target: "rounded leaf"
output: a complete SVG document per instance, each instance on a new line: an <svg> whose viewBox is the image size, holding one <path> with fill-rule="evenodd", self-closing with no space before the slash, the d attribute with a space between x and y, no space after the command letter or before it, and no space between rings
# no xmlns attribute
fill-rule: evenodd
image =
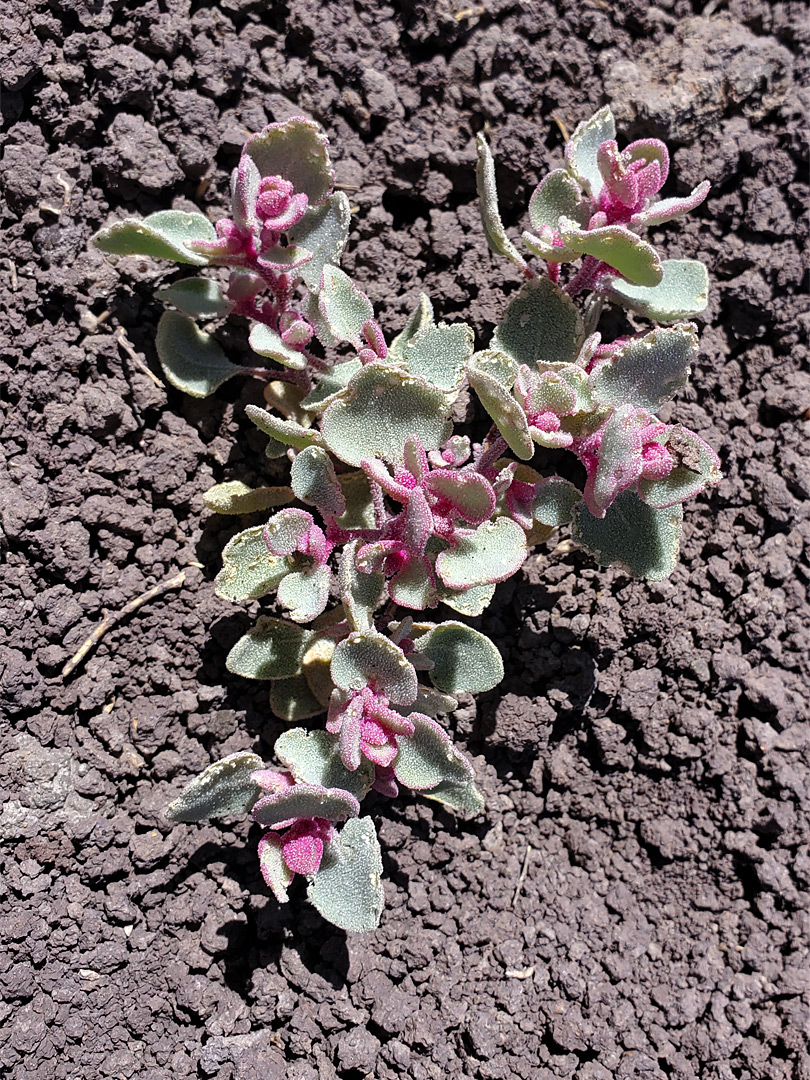
<svg viewBox="0 0 810 1080"><path fill-rule="evenodd" d="M250 331L249 338L250 348L259 355L273 360L283 366L296 370L302 370L306 367L307 359L305 353L292 348L285 343L277 332L267 325L260 323L254 323Z"/></svg>
<svg viewBox="0 0 810 1080"><path fill-rule="evenodd" d="M323 917L337 927L352 932L365 932L377 929L384 904L381 852L373 822L368 818L348 820L340 832L326 845L318 873L313 877L308 889L308 899Z"/></svg>
<svg viewBox="0 0 810 1080"><path fill-rule="evenodd" d="M247 140L243 151L253 159L262 177L279 176L293 184L294 191L307 194L310 203L316 205L322 203L331 192L334 180L328 153L328 140L319 125L304 117L298 116L279 123L272 123Z"/></svg>
<svg viewBox="0 0 810 1080"><path fill-rule="evenodd" d="M326 788L338 788L349 792L359 800L367 794L374 782L374 766L364 758L356 771L347 770L341 761L337 737L323 730L306 731L302 728L294 728L284 733L275 741L274 754L299 783L319 785Z"/></svg>
<svg viewBox="0 0 810 1080"><path fill-rule="evenodd" d="M310 622L323 612L328 601L332 574L328 565L314 566L287 574L279 584L277 595L279 604L287 610L291 619L303 623Z"/></svg>
<svg viewBox="0 0 810 1080"><path fill-rule="evenodd" d="M427 382L446 392L457 390L464 377L465 367L473 352L474 336L472 329L465 323L452 324L442 323L423 328L401 347L400 354L402 362L411 374L423 377Z"/></svg>
<svg viewBox="0 0 810 1080"><path fill-rule="evenodd" d="M251 488L240 481L231 481L215 485L204 493L203 500L207 509L223 515L243 515L268 510L292 501L294 497L292 489L287 486Z"/></svg>
<svg viewBox="0 0 810 1080"><path fill-rule="evenodd" d="M373 307L365 294L357 288L347 274L335 266L326 263L323 270L318 302L321 313L333 337L338 341L345 341L361 348L365 343L363 328L366 322L373 319L374 315Z"/></svg>
<svg viewBox="0 0 810 1080"><path fill-rule="evenodd" d="M604 106L587 120L580 123L567 143L565 153L566 163L573 174L579 178L585 189L594 199L598 199L604 183L598 165L598 149L606 141L615 139L616 132L614 119L610 106Z"/></svg>
<svg viewBox="0 0 810 1080"><path fill-rule="evenodd" d="M708 303L709 279L705 265L697 260L683 259L679 260L663 260L661 264L662 276L660 283L651 287L644 287L616 277L604 277L598 285L608 299L655 322L668 323L693 316L705 310Z"/></svg>
<svg viewBox="0 0 810 1080"><path fill-rule="evenodd" d="M118 255L144 255L199 266L206 265L209 259L185 246L188 241L198 241L211 242L216 240L216 232L212 223L201 213L172 210L158 212L143 219L128 219L103 228L90 241L103 252Z"/></svg>
<svg viewBox="0 0 810 1080"><path fill-rule="evenodd" d="M218 387L243 370L229 362L222 349L215 339L197 327L190 317L178 311L168 310L161 317L158 324L156 339L156 349L167 381L176 388L195 398L204 398L215 392Z"/></svg>
<svg viewBox="0 0 810 1080"><path fill-rule="evenodd" d="M528 551L524 530L509 518L501 517L494 521L483 524L473 533L461 537L455 546L441 552L437 557L436 570L443 583L450 589L461 589L503 581L519 570L526 558Z"/></svg>
<svg viewBox="0 0 810 1080"><path fill-rule="evenodd" d="M170 303L192 317L210 318L226 316L234 306L224 295L218 282L208 278L188 278L156 290L155 296L164 302Z"/></svg>
<svg viewBox="0 0 810 1080"><path fill-rule="evenodd" d="M346 507L345 500L332 463L327 452L320 447L311 446L299 451L292 464L291 475L291 485L296 497L303 502L314 506L323 514L339 516L345 512Z"/></svg>
<svg viewBox="0 0 810 1080"><path fill-rule="evenodd" d="M595 401L599 404L616 408L626 403L655 412L665 401L669 401L686 382L690 371L690 363L697 357L698 343L696 328L692 323L674 327L657 329L639 339L629 341L609 358L596 367L589 380Z"/></svg>
<svg viewBox="0 0 810 1080"><path fill-rule="evenodd" d="M573 537L583 548L593 554L601 565L618 564L634 576L654 581L664 579L672 573L677 561L683 512L680 504L664 509L656 509L645 504L633 492L625 492L617 497L601 519L594 517L582 502L574 508Z"/></svg>
<svg viewBox="0 0 810 1080"><path fill-rule="evenodd" d="M468 380L480 399L482 404L510 448L515 455L523 460L530 460L535 452L525 412L521 406L497 378L490 375L481 358L486 354L477 354L476 362L468 367Z"/></svg>
<svg viewBox="0 0 810 1080"><path fill-rule="evenodd" d="M557 231L560 217L565 216L575 220L581 225L586 225L591 215L591 210L583 196L582 189L566 170L558 169L548 174L533 192L529 205L529 215L533 228L539 230L546 226Z"/></svg>
<svg viewBox="0 0 810 1080"><path fill-rule="evenodd" d="M194 822L214 817L248 813L261 794L261 787L251 778L251 773L264 767L262 760L256 753L238 752L210 765L187 785L180 796L169 805L166 814L169 819L178 822Z"/></svg>
<svg viewBox="0 0 810 1080"><path fill-rule="evenodd" d="M284 620L262 615L253 628L237 641L227 656L226 665L229 671L247 678L263 680L272 679L287 679L300 673L303 656L313 637L313 633Z"/></svg>
<svg viewBox="0 0 810 1080"><path fill-rule="evenodd" d="M542 525L553 527L559 527L571 521L574 506L582 499L582 493L570 482L560 477L555 476L541 480L537 485L531 508L533 519Z"/></svg>
<svg viewBox="0 0 810 1080"><path fill-rule="evenodd" d="M363 461L378 457L392 464L400 464L403 459L404 444L409 435L417 435L426 451L440 448L450 434L449 406L443 393L423 380L387 365L373 362L353 377L343 395L328 406L322 417L321 433L328 448L341 460L351 465L360 466Z"/></svg>
<svg viewBox="0 0 810 1080"><path fill-rule="evenodd" d="M401 735L397 737L398 753L393 766L397 780L404 786L414 790L427 791L446 781L465 784L474 778L474 770L467 758L454 745L452 741L437 722L425 715L413 713L409 716L414 725L414 732L412 736Z"/></svg>
<svg viewBox="0 0 810 1080"><path fill-rule="evenodd" d="M342 821L359 814L359 802L350 792L337 788L329 789L313 784L297 784L284 791L267 795L253 807L253 818L257 823L271 827L283 826L286 822L299 819L322 818L331 821Z"/></svg>
<svg viewBox="0 0 810 1080"><path fill-rule="evenodd" d="M332 678L336 686L344 691L359 690L369 686L374 691L387 697L393 704L408 705L414 701L417 693L417 681L416 672L401 649L390 640L373 629L354 632L336 646L331 665Z"/></svg>
<svg viewBox="0 0 810 1080"><path fill-rule="evenodd" d="M661 262L655 249L625 226L611 225L588 230L581 230L573 220L562 218L560 228L561 238L568 247L582 254L590 255L612 267L629 281L642 286L656 286L662 279Z"/></svg>
<svg viewBox="0 0 810 1080"><path fill-rule="evenodd" d="M223 567L215 581L216 594L222 598L234 602L260 598L276 589L283 578L293 568L287 558L271 555L268 551L264 539L262 526L257 526L239 533L230 540L223 551Z"/></svg>
<svg viewBox="0 0 810 1080"><path fill-rule="evenodd" d="M560 287L546 277L535 277L525 283L509 305L501 322L496 328L491 344L491 349L503 351L519 365L525 364L531 367L543 363L575 362L585 337L583 321L575 304Z"/></svg>
<svg viewBox="0 0 810 1080"><path fill-rule="evenodd" d="M432 661L433 667L430 671L430 679L438 689L450 694L486 692L496 686L503 678L504 671L502 658L497 648L485 635L459 622L445 622L414 641L415 649Z"/></svg>
<svg viewBox="0 0 810 1080"><path fill-rule="evenodd" d="M304 675L273 681L270 694L270 705L274 714L287 723L296 723L316 716L323 712L325 707L313 694Z"/></svg>
<svg viewBox="0 0 810 1080"><path fill-rule="evenodd" d="M312 259L302 266L298 275L312 292L320 288L322 272L326 264L338 265L348 237L351 215L349 200L343 191L332 193L323 205L310 207L300 222L288 231L289 242L302 246L312 253Z"/></svg>

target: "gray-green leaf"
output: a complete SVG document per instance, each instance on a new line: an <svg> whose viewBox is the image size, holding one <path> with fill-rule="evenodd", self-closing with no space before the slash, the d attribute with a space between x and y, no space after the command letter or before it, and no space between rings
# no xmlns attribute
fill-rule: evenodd
<svg viewBox="0 0 810 1080"><path fill-rule="evenodd" d="M384 902L381 853L373 822L368 817L348 820L340 832L326 845L318 873L312 878L308 890L308 899L324 918L339 928L352 932L364 932L376 929L379 924Z"/></svg>
<svg viewBox="0 0 810 1080"><path fill-rule="evenodd" d="M703 263L696 260L681 259L677 260L663 260L661 264L662 279L656 286L646 287L615 277L605 277L600 282L600 287L608 299L655 322L668 323L691 317L705 310L708 302L709 279L707 270Z"/></svg>
<svg viewBox="0 0 810 1080"><path fill-rule="evenodd" d="M188 241L213 241L217 238L214 227L205 215L174 210L157 212L142 219L130 219L115 223L100 230L91 240L104 253L120 255L144 255L199 266L206 265L209 261L207 256L195 252L186 246Z"/></svg>
<svg viewBox="0 0 810 1080"><path fill-rule="evenodd" d="M436 563L437 573L446 586L452 589L460 589L502 581L514 574L522 566L528 552L525 534L522 528L509 518L501 517L494 521L482 524L473 533L460 537L455 546L439 553Z"/></svg>
<svg viewBox="0 0 810 1080"><path fill-rule="evenodd" d="M155 293L156 297L166 303L170 303L192 317L207 318L223 317L231 311L233 305L224 295L218 282L208 278L188 278L159 289Z"/></svg>
<svg viewBox="0 0 810 1080"><path fill-rule="evenodd" d="M356 771L347 770L343 764L339 752L338 737L323 730L316 730L309 732L302 728L294 728L282 734L276 741L274 748L275 755L300 783L319 785L326 788L342 788L360 800L368 793L374 781L374 766L364 758Z"/></svg>
<svg viewBox="0 0 810 1080"><path fill-rule="evenodd" d="M490 349L503 351L518 364L534 365L559 362L575 363L584 339L584 326L577 307L561 288L546 277L536 277L526 282L509 305L501 322L496 328Z"/></svg>
<svg viewBox="0 0 810 1080"><path fill-rule="evenodd" d="M494 165L494 161L489 147L483 135L479 134L476 138L477 154L476 176L480 214L488 245L493 252L504 255L522 269L526 266L526 262L512 241L508 238L500 216Z"/></svg>
<svg viewBox="0 0 810 1080"><path fill-rule="evenodd" d="M430 679L438 689L451 694L464 693L480 693L490 690L502 680L504 671L501 655L489 638L477 631L459 622L450 621L441 624L413 642L416 650L427 657L434 665L430 673Z"/></svg>
<svg viewBox="0 0 810 1080"><path fill-rule="evenodd" d="M344 691L357 690L370 686L375 692L385 695L393 704L406 705L412 704L417 695L417 681L416 672L399 646L373 629L354 632L336 646L331 665L331 675L336 686Z"/></svg>
<svg viewBox="0 0 810 1080"><path fill-rule="evenodd" d="M180 796L169 805L165 814L170 820L181 822L197 822L208 818L248 813L261 794L261 788L250 777L251 772L264 768L262 760L256 753L238 752L210 765L187 785Z"/></svg>
<svg viewBox="0 0 810 1080"><path fill-rule="evenodd" d="M677 561L683 512L680 504L663 509L655 509L645 504L633 492L625 492L617 497L601 519L593 517L583 502L575 507L573 538L594 556L601 565L618 564L634 576L654 581L664 579L672 573Z"/></svg>
<svg viewBox="0 0 810 1080"><path fill-rule="evenodd" d="M288 231L290 242L304 247L312 253L312 259L303 265L297 273L311 291L319 290L323 270L326 264L338 265L348 237L351 214L349 199L343 191L332 193L323 205L310 208L298 224Z"/></svg>
<svg viewBox="0 0 810 1080"><path fill-rule="evenodd" d="M234 602L260 598L276 589L284 576L293 568L286 557L270 555L263 537L263 526L257 526L236 534L228 543L223 551L223 567L215 581L216 594L222 598Z"/></svg>
<svg viewBox="0 0 810 1080"><path fill-rule="evenodd" d="M262 680L290 678L300 673L303 656L314 637L313 633L291 623L273 617L261 616L253 628L237 642L230 651L226 660L228 670L243 677Z"/></svg>
<svg viewBox="0 0 810 1080"><path fill-rule="evenodd" d="M161 317L158 324L156 339L156 349L166 378L171 385L195 398L204 398L215 392L218 387L243 370L229 362L220 346L213 337L198 328L190 317L178 311L168 310Z"/></svg>
<svg viewBox="0 0 810 1080"><path fill-rule="evenodd" d="M402 463L404 443L410 434L418 436L427 452L441 446L450 434L449 407L446 396L439 390L422 379L385 364L373 363L364 368L353 377L345 393L331 403L324 412L321 425L322 436L328 448L342 461L358 467L363 461L379 457L392 464Z"/></svg>
<svg viewBox="0 0 810 1080"><path fill-rule="evenodd" d="M690 370L690 363L697 357L698 345L696 327L690 323L679 326L657 329L638 339L630 341L596 368L589 379L596 403L616 408L624 404L631 404L654 412L666 401L670 400L686 383Z"/></svg>

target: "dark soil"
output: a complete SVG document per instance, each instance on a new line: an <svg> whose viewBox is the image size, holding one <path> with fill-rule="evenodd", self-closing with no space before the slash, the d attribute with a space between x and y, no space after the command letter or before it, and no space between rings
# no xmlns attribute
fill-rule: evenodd
<svg viewBox="0 0 810 1080"><path fill-rule="evenodd" d="M16 1080L434 1078L797 1080L810 1078L810 708L808 704L810 499L806 161L801 132L808 104L808 11L804 3L562 0L486 0L482 3L264 0L6 0L0 20L3 119L2 216L3 611L0 668L4 755L0 1072ZM378 932L348 938L322 921L297 891L281 909L262 885L249 824L170 828L161 811L191 773L237 748L269 753L278 730L262 689L225 671L225 652L256 615L214 598L212 579L235 523L204 512L200 493L215 480L267 477L261 438L243 419L243 405L261 398L255 381L198 403L155 384L153 287L174 270L132 258L115 268L87 246L90 234L113 217L193 204L219 212L243 137L269 121L305 111L328 129L339 178L358 207L347 269L368 292L389 335L424 287L442 318L468 318L483 344L516 279L486 252L474 202L473 133L490 123L507 223L514 227L540 174L561 159L555 113L569 128L607 100L627 133L670 139L679 191L708 176L714 186L705 208L661 239L669 255L703 257L715 281L693 385L670 410L721 451L726 478L712 495L688 506L682 560L671 581L652 587L597 568L565 541L532 557L479 623L503 648L508 675L501 689L450 718L488 794L487 818L467 824L417 799L371 803L385 853L387 906ZM187 582L120 623L67 681L60 668L102 617L186 566ZM135 358L113 336L123 326Z"/></svg>

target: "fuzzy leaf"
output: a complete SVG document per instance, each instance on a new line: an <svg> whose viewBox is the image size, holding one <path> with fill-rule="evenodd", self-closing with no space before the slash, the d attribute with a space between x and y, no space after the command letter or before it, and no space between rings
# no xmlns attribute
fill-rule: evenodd
<svg viewBox="0 0 810 1080"><path fill-rule="evenodd" d="M158 324L156 339L156 349L167 381L176 388L195 398L204 398L215 392L218 387L243 370L228 361L222 349L215 339L197 327L190 317L178 311L168 310L163 313Z"/></svg>
<svg viewBox="0 0 810 1080"><path fill-rule="evenodd" d="M362 470L358 470L342 474L338 478L346 504L346 511L335 521L338 528L346 530L355 529L375 529L375 514L374 505L367 476Z"/></svg>
<svg viewBox="0 0 810 1080"><path fill-rule="evenodd" d="M581 546L594 555L601 565L618 564L633 576L655 581L668 577L676 566L683 512L680 504L664 509L655 509L645 504L633 492L625 492L617 497L602 519L594 517L583 503L575 507L573 537Z"/></svg>
<svg viewBox="0 0 810 1080"><path fill-rule="evenodd" d="M437 594L436 588L429 560L421 557L413 557L405 567L393 576L389 583L389 593L392 600L406 609L421 611L429 607L435 606Z"/></svg>
<svg viewBox="0 0 810 1080"><path fill-rule="evenodd" d="M461 590L448 589L439 582L438 593L438 599L447 606L461 614L470 617L475 617L482 614L489 605L494 595L495 585L483 585Z"/></svg>
<svg viewBox="0 0 810 1080"><path fill-rule="evenodd" d="M357 288L349 277L337 267L328 264L324 266L318 304L323 317L333 337L338 341L345 341L361 348L364 344L363 325L374 317L373 307L365 294Z"/></svg>
<svg viewBox="0 0 810 1080"><path fill-rule="evenodd" d="M254 425L274 440L287 446L291 446L297 449L303 449L308 446L321 444L320 434L314 429L307 428L291 420L284 420L255 405L247 405L244 412Z"/></svg>
<svg viewBox="0 0 810 1080"><path fill-rule="evenodd" d="M496 328L490 349L504 352L517 363L533 367L539 364L562 362L571 363L575 362L585 337L583 322L576 306L560 287L546 277L537 277L526 282L509 305L502 321Z"/></svg>
<svg viewBox="0 0 810 1080"><path fill-rule="evenodd" d="M650 288L639 286L615 277L604 277L600 283L600 287L608 299L655 322L671 323L698 314L707 308L709 284L708 273L704 264L696 260L680 259L676 260L665 260L661 263L662 277L660 283Z"/></svg>
<svg viewBox="0 0 810 1080"><path fill-rule="evenodd" d="M433 307L428 295L421 293L416 307L409 317L402 331L392 341L388 351L391 359L402 359L404 348L410 340L433 325Z"/></svg>
<svg viewBox="0 0 810 1080"><path fill-rule="evenodd" d="M582 189L566 170L560 169L550 172L533 192L529 206L529 215L533 228L537 230L548 227L556 231L561 215L574 220L580 225L585 227L591 215L591 210L583 198Z"/></svg>
<svg viewBox="0 0 810 1080"><path fill-rule="evenodd" d="M340 594L350 626L355 631L366 631L372 626L372 614L385 598L386 584L384 575L376 573L367 574L358 570L356 564L357 552L362 544L362 540L353 540L345 546L340 564L339 577Z"/></svg>
<svg viewBox="0 0 810 1080"><path fill-rule="evenodd" d="M393 464L402 463L404 443L410 434L418 436L426 450L438 449L450 434L449 409L446 397L441 391L422 380L387 365L376 363L367 366L353 377L344 395L331 403L322 416L321 431L327 447L342 461L358 467L365 460L379 457Z"/></svg>
<svg viewBox="0 0 810 1080"><path fill-rule="evenodd" d="M215 581L216 594L222 598L234 602L260 598L276 589L282 579L292 568L287 558L270 555L264 540L262 526L257 526L236 534L228 543L223 551L223 567Z"/></svg>
<svg viewBox="0 0 810 1080"><path fill-rule="evenodd" d="M517 456L523 460L530 460L535 452L525 412L499 379L490 374L486 362L487 353L477 353L467 370L469 383L475 391L485 409L512 451Z"/></svg>
<svg viewBox="0 0 810 1080"><path fill-rule="evenodd" d="M698 343L696 328L691 323L676 327L656 329L642 338L630 341L594 370L590 379L595 401L599 404L616 408L624 404L631 404L654 412L686 383L690 370L690 363L697 357Z"/></svg>
<svg viewBox="0 0 810 1080"><path fill-rule="evenodd" d="M260 839L258 847L259 866L264 880L273 893L278 903L286 903L289 899L287 889L293 878L293 872L289 870L283 858L283 840L275 834L269 832Z"/></svg>
<svg viewBox="0 0 810 1080"><path fill-rule="evenodd" d="M441 390L448 392L457 390L463 378L466 364L474 350L474 335L472 330L465 322L452 325L442 323L422 329L403 345L400 353L402 361L411 374L422 377Z"/></svg>
<svg viewBox="0 0 810 1080"><path fill-rule="evenodd" d="M488 245L493 252L504 255L522 270L526 265L525 261L507 235L500 216L498 201L494 162L490 149L483 135L479 134L476 138L477 154L476 177L480 214Z"/></svg>
<svg viewBox="0 0 810 1080"><path fill-rule="evenodd" d="M308 411L317 412L323 409L340 393L345 389L354 375L363 368L362 361L353 359L342 363L337 364L321 377L317 385L301 402L302 407Z"/></svg>
<svg viewBox="0 0 810 1080"><path fill-rule="evenodd" d="M294 370L302 370L306 367L307 361L306 354L287 345L278 333L270 327L261 323L254 323L251 328L249 336L249 344L251 349L259 355L273 360L281 365Z"/></svg>
<svg viewBox="0 0 810 1080"><path fill-rule="evenodd" d="M216 239L216 232L211 222L202 214L171 210L158 212L143 219L128 219L103 228L92 239L92 243L103 252L118 255L144 255L198 266L207 265L209 259L185 246L187 241L212 241Z"/></svg>
<svg viewBox="0 0 810 1080"><path fill-rule="evenodd" d="M603 180L599 169L597 156L599 148L603 142L615 139L616 132L614 119L610 107L606 105L586 121L581 122L566 145L565 154L567 165L582 182L588 194L597 199L603 187Z"/></svg>
<svg viewBox="0 0 810 1080"><path fill-rule="evenodd" d="M649 287L659 284L662 279L661 263L657 253L653 247L630 230L620 225L610 225L588 230L580 229L573 220L562 218L560 225L560 235L566 246L582 254L590 255L612 267L632 283Z"/></svg>
<svg viewBox="0 0 810 1080"><path fill-rule="evenodd" d="M359 800L363 798L371 788L374 781L374 766L364 758L356 771L347 770L343 764L339 752L338 737L321 730L309 732L301 728L294 728L282 734L276 741L274 748L275 755L299 783L320 785L327 788L338 788L347 791Z"/></svg>
<svg viewBox="0 0 810 1080"><path fill-rule="evenodd" d="M302 670L311 694L320 704L323 709L328 707L332 694L335 688L331 678L330 667L335 645L334 641L317 636L306 652L302 661ZM342 609L335 609L339 614L343 614ZM324 615L331 616L334 612L329 612ZM320 629L314 624L315 629Z"/></svg>
<svg viewBox="0 0 810 1080"><path fill-rule="evenodd" d="M266 525L263 533L266 545L271 553L277 555L291 555L297 551L301 543L311 530L314 523L312 515L297 508L287 508L271 516Z"/></svg>
<svg viewBox="0 0 810 1080"><path fill-rule="evenodd" d="M538 237L527 231L522 232L522 240L530 252L538 258L555 263L570 262L580 258L580 254L570 248L555 241L554 235L547 228L542 237Z"/></svg>
<svg viewBox="0 0 810 1080"><path fill-rule="evenodd" d="M321 818L331 821L342 821L359 814L359 802L350 792L337 788L327 788L314 784L298 784L283 791L265 796L253 808L253 819L264 826L280 826L287 821L299 819Z"/></svg>
<svg viewBox="0 0 810 1080"><path fill-rule="evenodd" d="M437 722L425 715L411 713L410 718L414 724L413 736L398 735L397 740L399 750L393 766L397 780L406 787L420 791L428 791L443 783L450 782L465 784L474 778L474 770L465 756L453 745L452 741Z"/></svg>
<svg viewBox="0 0 810 1080"><path fill-rule="evenodd" d="M297 622L305 623L311 621L323 612L328 601L332 574L328 565L314 566L287 574L279 584L277 595L279 604L288 611L290 618Z"/></svg>
<svg viewBox="0 0 810 1080"><path fill-rule="evenodd" d="M531 505L531 509L534 520L543 525L557 527L567 524L571 521L574 506L582 499L582 493L570 482L560 477L554 476L542 480L537 486L536 493Z"/></svg>
<svg viewBox="0 0 810 1080"><path fill-rule="evenodd" d="M659 509L664 509L693 497L721 479L720 461L714 450L695 433L678 424L669 429L665 445L679 462L666 478L659 480L640 480L639 493L646 505Z"/></svg>
<svg viewBox="0 0 810 1080"><path fill-rule="evenodd" d="M384 904L384 895L381 881L382 863L380 848L373 822L368 818L349 820L337 836L326 845L319 870L312 880L308 890L308 899L325 919L341 929L352 932L365 932L377 929Z"/></svg>
<svg viewBox="0 0 810 1080"><path fill-rule="evenodd" d="M276 716L288 723L296 723L316 716L323 712L325 707L313 694L304 674L278 680L272 683L270 694L270 706Z"/></svg>
<svg viewBox="0 0 810 1080"><path fill-rule="evenodd" d="M688 196L663 199L651 205L631 218L631 226L637 226L652 227L669 221L689 213L704 201L711 187L709 181L703 181Z"/></svg>
<svg viewBox="0 0 810 1080"><path fill-rule="evenodd" d="M242 151L251 157L257 166L262 177L280 176L292 183L295 191L306 194L313 205L321 204L332 190L334 178L328 155L328 140L318 125L304 117L297 116L280 123L270 124L261 132L248 139Z"/></svg>
<svg viewBox="0 0 810 1080"><path fill-rule="evenodd" d="M449 507L456 514L471 524L481 524L491 516L495 505L495 495L491 485L484 477L477 473L441 469L437 469L429 474L424 487L440 499L443 507Z"/></svg>
<svg viewBox="0 0 810 1080"><path fill-rule="evenodd" d="M231 311L233 305L224 295L218 282L207 278L188 278L156 290L155 296L165 303L170 303L192 317L208 318L223 317Z"/></svg>
<svg viewBox="0 0 810 1080"><path fill-rule="evenodd" d="M465 693L478 693L490 690L502 680L504 671L501 655L493 643L486 636L459 622L445 622L414 641L415 648L434 663L429 677L437 688L450 694Z"/></svg>
<svg viewBox="0 0 810 1080"><path fill-rule="evenodd" d="M375 692L385 695L394 704L409 705L414 701L417 693L417 681L416 672L401 649L389 639L374 630L354 632L336 645L331 667L332 678L336 686L344 691L357 690L370 686Z"/></svg>
<svg viewBox="0 0 810 1080"><path fill-rule="evenodd" d="M238 752L210 765L199 775L188 783L181 795L170 804L165 815L171 820L179 822L197 822L207 818L248 813L261 794L261 789L251 777L251 773L263 767L262 759L253 753Z"/></svg>
<svg viewBox="0 0 810 1080"><path fill-rule="evenodd" d="M302 266L299 276L310 291L317 291L320 286L322 272L326 264L338 265L348 238L351 215L349 200L343 191L332 193L323 205L310 207L300 222L287 232L290 242L303 247L312 253L312 259Z"/></svg>
<svg viewBox="0 0 810 1080"><path fill-rule="evenodd" d="M341 487L338 482L332 462L325 450L317 446L311 446L299 451L292 464L291 479L292 490L300 501L316 507L322 514L339 516L345 512L346 506Z"/></svg>
<svg viewBox="0 0 810 1080"><path fill-rule="evenodd" d="M453 781L445 781L430 790L421 793L424 797L442 803L464 818L473 818L483 812L485 805L483 797L473 780L463 783Z"/></svg>
<svg viewBox="0 0 810 1080"><path fill-rule="evenodd" d="M501 517L494 521L483 524L473 533L461 537L455 546L440 553L436 562L436 570L445 585L452 589L460 589L503 581L519 570L528 554L524 530L509 518Z"/></svg>
<svg viewBox="0 0 810 1080"><path fill-rule="evenodd" d="M251 488L240 481L231 481L212 486L204 493L203 500L207 509L223 515L244 515L266 510L281 506L292 501L295 493L287 486Z"/></svg>
<svg viewBox="0 0 810 1080"><path fill-rule="evenodd" d="M247 678L263 680L272 679L287 679L300 673L302 657L313 638L313 633L286 621L267 616L261 616L253 628L235 643L227 656L226 665L229 671Z"/></svg>

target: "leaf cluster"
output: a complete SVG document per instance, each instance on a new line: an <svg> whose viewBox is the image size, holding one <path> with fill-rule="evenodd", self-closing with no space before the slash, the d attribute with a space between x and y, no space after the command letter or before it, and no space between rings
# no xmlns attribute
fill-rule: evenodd
<svg viewBox="0 0 810 1080"><path fill-rule="evenodd" d="M504 666L495 644L460 618L432 619L442 608L466 619L483 613L499 583L520 570L530 548L570 523L574 538L602 564L615 563L651 581L671 574L677 557L683 502L719 479L718 456L695 432L659 420L655 413L685 385L699 348L693 318L707 306L708 276L700 262L664 259L641 233L693 210L708 194L706 183L684 198L657 199L670 170L667 148L657 140L640 140L619 151L611 110L603 109L578 127L566 145L565 165L546 176L531 196L523 255L499 217L494 157L479 135L477 177L482 224L491 250L515 263L525 276L486 348L476 351L471 327L438 321L425 294L389 344L367 296L339 266L351 223L348 199L334 187L327 142L317 124L298 116L249 138L231 180L232 214L213 225L203 214L168 211L109 225L94 237L97 247L112 254L150 255L203 269L158 291L167 308L158 325L157 352L169 383L202 398L239 373L265 378L268 409L248 405L247 418L267 437L266 456L289 459L289 485L254 489L232 480L205 493L207 508L224 515L270 514L238 532L225 547L217 594L234 604L275 596L277 614L262 614L226 658L231 672L268 683L272 711L293 726L325 714L324 728L291 727L275 743L276 766L244 752L209 766L168 809L174 821L248 812L263 829L258 858L267 884L281 903L296 872L308 878L309 898L325 918L350 931L376 927L383 907L380 849L371 818L359 817L361 800L372 790L392 798L403 785L470 817L484 809L471 763L446 734L439 718L457 707L457 694L487 692L501 681ZM454 430L450 409L465 383L475 391L493 426L480 444ZM538 448L573 452L586 475L583 489L534 465ZM216 325L231 315L247 320L251 354L234 364L216 338ZM628 333L605 342L598 324L608 303L628 312Z"/></svg>

